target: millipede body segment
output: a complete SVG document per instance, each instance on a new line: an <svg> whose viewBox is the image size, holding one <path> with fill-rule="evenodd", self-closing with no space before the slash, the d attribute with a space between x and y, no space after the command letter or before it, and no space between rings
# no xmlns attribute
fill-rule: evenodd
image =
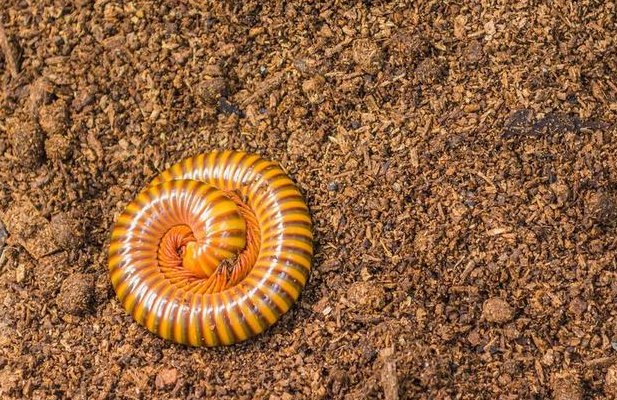
<svg viewBox="0 0 617 400"><path fill-rule="evenodd" d="M260 333L278 320L297 299L308 278L313 251L311 221L307 207L297 187L277 164L245 152L224 151L202 154L182 161L162 173L130 203L116 221L109 246L109 268L112 284L123 306L138 322L163 338L195 346L227 345L242 341Z"/></svg>

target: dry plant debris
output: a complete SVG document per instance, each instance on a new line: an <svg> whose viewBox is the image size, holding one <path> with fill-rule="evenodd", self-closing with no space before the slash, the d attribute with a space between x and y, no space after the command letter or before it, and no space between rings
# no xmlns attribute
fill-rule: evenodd
<svg viewBox="0 0 617 400"><path fill-rule="evenodd" d="M385 2L124 2L117 0L4 0L0 13L0 213L5 229L0 229L0 397L7 398L421 399L614 398L617 357L617 51L614 2L571 1ZM222 148L245 149L279 161L305 192L314 219L317 248L313 273L298 304L264 335L242 345L214 350L185 348L161 340L134 323L115 300L107 277L106 248L113 219L142 186L169 164L201 152Z"/></svg>

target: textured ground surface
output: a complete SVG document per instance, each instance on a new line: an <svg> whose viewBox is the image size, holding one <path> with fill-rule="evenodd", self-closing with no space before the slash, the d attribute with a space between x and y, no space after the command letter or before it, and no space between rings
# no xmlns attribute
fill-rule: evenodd
<svg viewBox="0 0 617 400"><path fill-rule="evenodd" d="M617 392L617 59L614 3L582 1L520 2L418 2L410 6L365 2L334 5L260 5L260 0L223 8L198 1L135 2L76 0L6 0L0 12L0 211L0 387L1 398L195 398L337 399L342 398L609 399ZM260 338L230 348L196 349L174 345L149 334L124 313L114 296L106 271L106 245L114 217L150 179L171 163L214 148L245 149L279 161L303 189L314 217L316 240L314 271L300 302L276 325Z"/></svg>

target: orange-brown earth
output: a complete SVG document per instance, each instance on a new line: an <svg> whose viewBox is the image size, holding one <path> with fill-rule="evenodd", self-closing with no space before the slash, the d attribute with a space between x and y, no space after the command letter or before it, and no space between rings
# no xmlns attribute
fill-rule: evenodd
<svg viewBox="0 0 617 400"><path fill-rule="evenodd" d="M1 398L54 398L413 399L544 399L610 399L617 393L617 64L614 2L585 1L457 2L419 1L411 4L371 2L247 2L243 5L203 4L199 1L127 2L108 0L6 0L0 12L0 390ZM314 217L316 252L312 276L298 304L272 328L258 338L227 348L190 348L163 341L136 324L116 300L107 274L106 247L114 218L145 184L168 165L197 153L224 148L247 150L280 162L301 187Z"/></svg>

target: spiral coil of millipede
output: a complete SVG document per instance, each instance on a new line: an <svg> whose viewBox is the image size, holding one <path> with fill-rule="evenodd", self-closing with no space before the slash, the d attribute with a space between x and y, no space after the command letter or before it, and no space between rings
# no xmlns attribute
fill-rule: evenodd
<svg viewBox="0 0 617 400"><path fill-rule="evenodd" d="M203 154L184 160L161 173L129 204L118 218L112 232L108 255L111 282L121 303L137 322L159 336L180 343L196 346L227 345L243 341L262 332L277 321L296 301L309 276L313 252L311 219L303 197L294 183L277 164L250 153L224 151Z"/></svg>

